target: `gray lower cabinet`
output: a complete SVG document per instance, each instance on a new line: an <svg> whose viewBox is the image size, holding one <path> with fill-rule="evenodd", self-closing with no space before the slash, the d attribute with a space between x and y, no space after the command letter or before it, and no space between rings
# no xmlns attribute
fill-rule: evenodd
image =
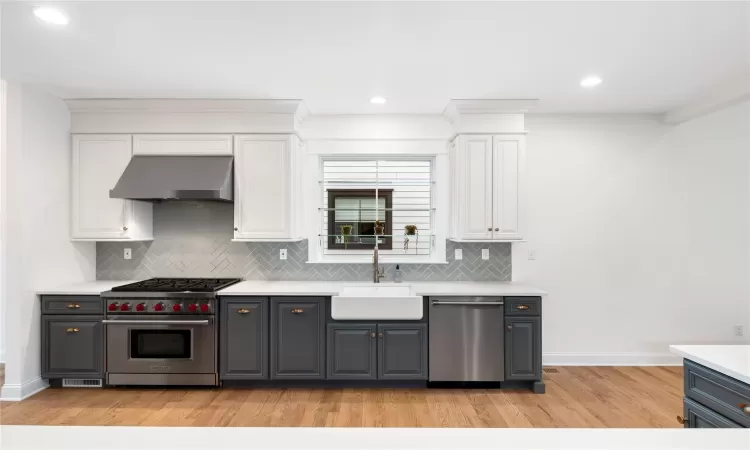
<svg viewBox="0 0 750 450"><path fill-rule="evenodd" d="M329 323L327 327L327 350L326 354L327 364L327 379L348 380L377 380L377 324L349 324Z"/></svg>
<svg viewBox="0 0 750 450"><path fill-rule="evenodd" d="M268 298L258 297L258 298L235 300L226 300L221 303L220 378L224 380L244 380L267 379L269 375L268 348Z"/></svg>
<svg viewBox="0 0 750 450"><path fill-rule="evenodd" d="M518 316L516 317L506 317L505 322L506 330L505 351L505 380L542 380L541 347L541 317L526 317Z"/></svg>
<svg viewBox="0 0 750 450"><path fill-rule="evenodd" d="M104 373L104 334L100 316L43 315L42 320L42 377L50 379L61 378L104 378Z"/></svg>
<svg viewBox="0 0 750 450"><path fill-rule="evenodd" d="M741 426L719 414L711 410L692 400L684 398L684 417L683 424L685 428L741 428Z"/></svg>
<svg viewBox="0 0 750 450"><path fill-rule="evenodd" d="M270 358L271 366L270 375L271 379L325 379L325 308L324 298L298 297L271 297L271 345Z"/></svg>
<svg viewBox="0 0 750 450"><path fill-rule="evenodd" d="M427 355L427 324L378 324L378 379L406 380L415 379L427 379L428 372Z"/></svg>

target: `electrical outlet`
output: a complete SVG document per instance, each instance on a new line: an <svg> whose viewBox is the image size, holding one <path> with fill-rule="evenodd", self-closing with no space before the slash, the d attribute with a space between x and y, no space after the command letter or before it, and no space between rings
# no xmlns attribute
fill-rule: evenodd
<svg viewBox="0 0 750 450"><path fill-rule="evenodd" d="M489 260L489 250L488 248L486 249L482 249L482 260Z"/></svg>
<svg viewBox="0 0 750 450"><path fill-rule="evenodd" d="M124 258L125 260L129 260L133 257L132 256L131 248L125 248L124 251Z"/></svg>
<svg viewBox="0 0 750 450"><path fill-rule="evenodd" d="M528 260L536 260L536 252L534 251L529 251L528 254Z"/></svg>
<svg viewBox="0 0 750 450"><path fill-rule="evenodd" d="M287 249L285 248L281 249L280 250L280 260L286 260L287 258Z"/></svg>
<svg viewBox="0 0 750 450"><path fill-rule="evenodd" d="M735 325L734 328L734 332L735 336L742 337L744 334L744 329L743 325Z"/></svg>
<svg viewBox="0 0 750 450"><path fill-rule="evenodd" d="M454 255L454 259L457 260L462 260L462 249L455 249Z"/></svg>

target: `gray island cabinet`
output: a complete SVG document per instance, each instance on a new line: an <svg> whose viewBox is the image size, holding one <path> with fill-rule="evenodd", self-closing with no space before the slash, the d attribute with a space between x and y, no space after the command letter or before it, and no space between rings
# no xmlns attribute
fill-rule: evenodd
<svg viewBox="0 0 750 450"><path fill-rule="evenodd" d="M95 379L100 380L104 378L104 332L102 322L104 312L102 299L98 296L61 296L45 295L41 297L42 304L41 327L41 377L52 380L63 379Z"/></svg>

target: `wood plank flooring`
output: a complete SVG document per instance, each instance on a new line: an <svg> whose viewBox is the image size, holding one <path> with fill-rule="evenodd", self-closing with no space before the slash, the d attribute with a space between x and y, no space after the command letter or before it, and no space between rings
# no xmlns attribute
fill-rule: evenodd
<svg viewBox="0 0 750 450"><path fill-rule="evenodd" d="M545 373L547 394L537 395L522 390L410 389L123 389L48 389L24 401L0 403L0 423L10 425L232 426L269 427L564 427L622 428L681 427L674 418L682 413L682 367L557 367L557 373Z"/></svg>

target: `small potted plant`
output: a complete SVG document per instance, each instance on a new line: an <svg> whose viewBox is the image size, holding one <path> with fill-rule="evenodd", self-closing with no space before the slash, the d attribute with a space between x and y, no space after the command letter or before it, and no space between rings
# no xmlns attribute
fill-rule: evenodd
<svg viewBox="0 0 750 450"><path fill-rule="evenodd" d="M409 236L416 236L415 244L416 243L418 243L418 230L416 225L406 225L404 229L404 236L405 234L404 243L404 251L408 251L410 239Z"/></svg>
<svg viewBox="0 0 750 450"><path fill-rule="evenodd" d="M349 236L351 235L353 229L353 225L341 225L340 228L340 232L343 238L344 245L345 249L347 248L349 240Z"/></svg>
<svg viewBox="0 0 750 450"><path fill-rule="evenodd" d="M378 220L376 220L374 229L375 235L383 235L384 233L384 223Z"/></svg>

